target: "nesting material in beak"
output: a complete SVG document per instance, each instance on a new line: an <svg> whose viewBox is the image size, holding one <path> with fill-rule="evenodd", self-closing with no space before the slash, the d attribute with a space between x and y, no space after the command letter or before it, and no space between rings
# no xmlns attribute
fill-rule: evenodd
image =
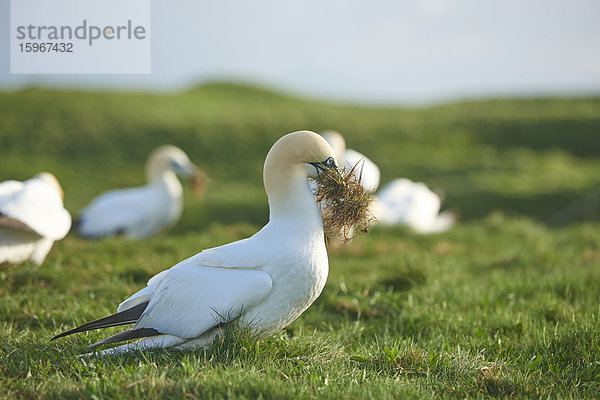
<svg viewBox="0 0 600 400"><path fill-rule="evenodd" d="M316 184L315 193L316 198L321 207L324 231L327 238L340 238L345 244L359 233L367 233L369 224L375 219L368 210L373 197L373 193L365 190L360 183L360 178L354 174L357 164L350 170L343 169L339 170L329 169L320 173L314 180Z"/></svg>
<svg viewBox="0 0 600 400"><path fill-rule="evenodd" d="M202 195L205 189L208 178L206 174L202 171L200 169L196 169L190 177L190 182L194 195L198 196Z"/></svg>

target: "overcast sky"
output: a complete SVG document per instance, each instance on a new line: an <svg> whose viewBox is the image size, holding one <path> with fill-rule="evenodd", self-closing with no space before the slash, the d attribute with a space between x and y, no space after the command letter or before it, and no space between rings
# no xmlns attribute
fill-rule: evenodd
<svg viewBox="0 0 600 400"><path fill-rule="evenodd" d="M233 79L259 83L315 97L362 102L415 103L476 96L566 94L600 94L600 0L384 0L367 2L363 0L298 0L152 1L152 73L147 75L18 75L9 73L9 0L0 0L0 22L3 28L0 40L0 88L12 88L39 83L54 86L180 90L195 84L215 79Z"/></svg>

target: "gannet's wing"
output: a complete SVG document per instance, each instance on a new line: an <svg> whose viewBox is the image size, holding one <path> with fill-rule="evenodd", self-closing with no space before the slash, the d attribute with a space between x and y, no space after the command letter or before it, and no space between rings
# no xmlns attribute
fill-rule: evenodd
<svg viewBox="0 0 600 400"><path fill-rule="evenodd" d="M0 184L0 214L3 218L3 227L26 231L32 231L43 237L54 240L62 239L69 231L71 224L70 214L64 209L61 197L56 189L43 180L34 178L21 183L16 181L7 181Z"/></svg>
<svg viewBox="0 0 600 400"><path fill-rule="evenodd" d="M86 324L56 336L51 340L71 334L90 330L135 323L134 327L97 343L93 346L156 335L167 334L186 339L197 337L221 323L227 323L237 318L244 312L265 298L271 292L272 280L268 273L258 270L236 269L207 267L197 263L189 262L162 272L151 279L147 286L121 304L117 313Z"/></svg>
<svg viewBox="0 0 600 400"><path fill-rule="evenodd" d="M159 285L166 276L166 275L171 269L167 269L155 275L147 282L147 286L137 292L118 305L117 312L121 312L131 308L141 303L145 302L147 303L154 292Z"/></svg>
<svg viewBox="0 0 600 400"><path fill-rule="evenodd" d="M406 178L397 178L384 185L376 194L377 205L375 215L379 222L383 224L393 225L398 224L410 224L412 209L414 208L415 198L414 182Z"/></svg>
<svg viewBox="0 0 600 400"><path fill-rule="evenodd" d="M189 263L176 269L169 270L151 296L147 307L133 329L154 329L162 334L168 334L183 338L194 338L219 324L233 320L262 300L271 292L272 280L269 274L260 270L237 269L208 267L194 263Z"/></svg>
<svg viewBox="0 0 600 400"><path fill-rule="evenodd" d="M265 249L257 244L253 238L247 238L213 248L206 249L186 259L181 261L172 267L155 275L147 282L147 286L137 292L119 304L117 311L123 311L149 299L155 292L163 280L173 271L191 264L206 267L235 269L250 270L255 270L260 269L262 263L264 263L264 257Z"/></svg>
<svg viewBox="0 0 600 400"><path fill-rule="evenodd" d="M8 181L1 182L0 185L0 205L5 200L6 196L8 196L22 189L23 185L23 182L12 180L6 180Z"/></svg>
<svg viewBox="0 0 600 400"><path fill-rule="evenodd" d="M149 235L153 227L159 225L163 218L162 214L163 210L160 197L148 186L144 186L135 188L109 191L94 199L86 208L82 210L78 222L78 231L81 236L91 238L114 235L121 233L136 237Z"/></svg>
<svg viewBox="0 0 600 400"><path fill-rule="evenodd" d="M90 322L68 331L66 331L50 339L53 340L76 333L92 330L135 323L143 312L147 306L148 302L146 301L131 308Z"/></svg>
<svg viewBox="0 0 600 400"><path fill-rule="evenodd" d="M16 219L6 216L0 212L0 228L10 232L15 231L19 231L32 234L32 237L40 237L40 235L28 225Z"/></svg>
<svg viewBox="0 0 600 400"><path fill-rule="evenodd" d="M405 224L409 226L419 233L427 233L440 232L451 227L455 218L449 214L438 221L437 220L441 204L440 197L428 188L424 183L418 182L414 182L406 178L397 178L384 186L376 195L377 201L377 205L375 213L376 218L383 224L393 225L396 224Z"/></svg>

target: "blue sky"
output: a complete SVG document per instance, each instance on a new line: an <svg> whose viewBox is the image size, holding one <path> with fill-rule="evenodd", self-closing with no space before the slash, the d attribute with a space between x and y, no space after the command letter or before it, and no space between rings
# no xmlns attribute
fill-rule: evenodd
<svg viewBox="0 0 600 400"><path fill-rule="evenodd" d="M418 103L468 97L524 95L600 94L600 0L414 0L396 1L320 0L283 1L269 0L237 1L152 1L152 73L148 75L16 75L9 73L9 0L0 0L0 20L4 33L0 39L0 88L14 88L34 84L74 87L119 88L142 90L183 90L192 85L214 79L233 79L257 83L315 97L356 102L397 103Z"/></svg>

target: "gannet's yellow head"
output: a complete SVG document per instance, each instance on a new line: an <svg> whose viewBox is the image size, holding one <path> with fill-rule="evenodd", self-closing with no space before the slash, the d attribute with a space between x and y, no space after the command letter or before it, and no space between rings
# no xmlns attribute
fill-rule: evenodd
<svg viewBox="0 0 600 400"><path fill-rule="evenodd" d="M298 167L305 172L306 177L316 177L319 172L328 169L337 168L337 159L333 150L326 140L314 132L308 131L298 131L286 135L279 139L271 148L265 160L265 174L280 172L284 172Z"/></svg>
<svg viewBox="0 0 600 400"><path fill-rule="evenodd" d="M300 131L284 135L273 145L267 155L264 166L263 175L265 189L269 198L270 212L271 217L278 215L307 215L316 211L316 202L308 183L308 177L315 178L322 171L337 168L336 156L327 141L317 134L309 131Z"/></svg>
<svg viewBox="0 0 600 400"><path fill-rule="evenodd" d="M149 182L153 180L163 172L168 170L183 178L189 179L196 191L200 191L203 187L205 179L205 175L201 171L195 164L191 162L187 155L180 148L170 145L162 145L153 151L148 158L146 166L146 171Z"/></svg>

